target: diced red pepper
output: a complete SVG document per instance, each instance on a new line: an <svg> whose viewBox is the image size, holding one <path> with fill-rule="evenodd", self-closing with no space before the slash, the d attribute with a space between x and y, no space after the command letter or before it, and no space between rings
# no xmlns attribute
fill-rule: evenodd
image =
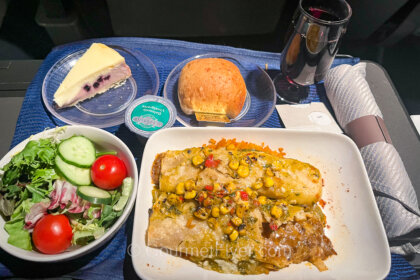
<svg viewBox="0 0 420 280"><path fill-rule="evenodd" d="M215 160L213 154L210 154L207 158L205 162L205 167L210 168L217 168L218 164L219 166L220 160Z"/></svg>
<svg viewBox="0 0 420 280"><path fill-rule="evenodd" d="M233 215L234 215L235 211L235 210L234 206L230 211L230 214Z"/></svg>
<svg viewBox="0 0 420 280"><path fill-rule="evenodd" d="M216 197L221 198L223 198L226 194L227 193L223 190L221 190L216 193Z"/></svg>
<svg viewBox="0 0 420 280"><path fill-rule="evenodd" d="M277 231L278 227L275 223L270 223L270 229L273 231Z"/></svg>
<svg viewBox="0 0 420 280"><path fill-rule="evenodd" d="M249 196L247 192L245 191L241 191L240 194L242 200L247 201L249 198Z"/></svg>
<svg viewBox="0 0 420 280"><path fill-rule="evenodd" d="M205 199L203 195L200 195L198 198L198 202L200 202L200 203L204 201L204 199Z"/></svg>
<svg viewBox="0 0 420 280"><path fill-rule="evenodd" d="M206 185L205 188L206 190L210 192L213 191L214 187L210 185Z"/></svg>
<svg viewBox="0 0 420 280"><path fill-rule="evenodd" d="M206 197L208 198L204 199L203 204L205 207L212 205L213 202L211 198L210 197Z"/></svg>
<svg viewBox="0 0 420 280"><path fill-rule="evenodd" d="M179 198L182 204L184 201L184 197L180 196Z"/></svg>

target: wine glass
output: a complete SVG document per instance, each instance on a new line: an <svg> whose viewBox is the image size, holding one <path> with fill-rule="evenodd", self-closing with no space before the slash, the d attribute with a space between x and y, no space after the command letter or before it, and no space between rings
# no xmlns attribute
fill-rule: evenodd
<svg viewBox="0 0 420 280"><path fill-rule="evenodd" d="M338 50L341 39L346 30L347 24L351 16L352 12L350 5L344 0L300 0L289 29L289 35L287 43L282 53L281 60L281 73L276 76L273 80L279 98L283 101L287 103L297 104L307 98L309 91L309 85L320 82L324 77L331 65Z"/></svg>

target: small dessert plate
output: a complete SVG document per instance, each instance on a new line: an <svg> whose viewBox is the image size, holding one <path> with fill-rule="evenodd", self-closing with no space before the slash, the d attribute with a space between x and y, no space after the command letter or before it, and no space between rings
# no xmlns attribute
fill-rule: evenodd
<svg viewBox="0 0 420 280"><path fill-rule="evenodd" d="M114 126L124 123L125 111L131 102L135 99L145 95L156 95L159 87L159 78L157 70L151 60L139 51L134 49L127 49L120 46L108 45L124 57L132 72L132 76L121 85L117 87L111 88L107 91L90 99L81 102L74 106L66 108L58 108L54 102L54 95L61 83L74 65L87 49L87 47L72 53L56 62L48 72L44 80L42 88L42 98L45 105L49 112L62 121L69 124L78 125L87 125L102 128Z"/></svg>
<svg viewBox="0 0 420 280"><path fill-rule="evenodd" d="M237 55L222 53L210 53L192 57L181 62L171 71L165 83L163 93L164 97L170 100L175 106L177 110L177 120L185 126L190 127L194 127L203 126L203 122L199 122L194 115L187 115L182 111L178 97L178 80L184 66L189 62L196 59L205 58L220 58L228 60L233 63L238 67L245 82L247 90L246 100L241 112L235 119L231 119L229 123L221 124L227 127L256 127L262 125L271 115L274 109L276 100L276 94L274 86L271 79L267 73L257 65L251 62L247 58Z"/></svg>

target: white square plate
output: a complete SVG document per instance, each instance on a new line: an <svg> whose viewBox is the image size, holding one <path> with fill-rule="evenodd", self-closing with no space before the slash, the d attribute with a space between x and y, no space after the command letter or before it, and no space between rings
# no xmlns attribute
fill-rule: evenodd
<svg viewBox="0 0 420 280"><path fill-rule="evenodd" d="M356 146L349 138L343 135L324 132L297 131L281 129L247 128L174 128L161 131L153 135L148 141L145 148L141 167L131 250L133 265L138 275L143 279L313 279L383 279L390 270L390 253L384 229L362 159ZM273 149L283 147L287 157L295 158L312 164L320 170L325 181L322 198L326 203L324 210L327 220L326 234L331 240L337 255L326 260L329 271L319 272L314 266L303 263L285 268L267 275L241 275L223 274L206 270L187 260L166 253L159 249L147 247L145 243L145 237L148 226L148 210L152 205L151 167L157 154L169 150L183 149L208 143L211 138L218 140L222 138L234 138L258 144L265 143Z"/></svg>

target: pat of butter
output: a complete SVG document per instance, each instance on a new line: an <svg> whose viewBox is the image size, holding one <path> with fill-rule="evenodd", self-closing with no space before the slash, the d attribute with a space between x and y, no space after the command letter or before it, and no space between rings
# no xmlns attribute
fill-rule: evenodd
<svg viewBox="0 0 420 280"><path fill-rule="evenodd" d="M196 118L197 121L202 122L213 122L226 123L230 123L230 119L225 115L223 114L205 113L201 113L196 112L195 114Z"/></svg>

